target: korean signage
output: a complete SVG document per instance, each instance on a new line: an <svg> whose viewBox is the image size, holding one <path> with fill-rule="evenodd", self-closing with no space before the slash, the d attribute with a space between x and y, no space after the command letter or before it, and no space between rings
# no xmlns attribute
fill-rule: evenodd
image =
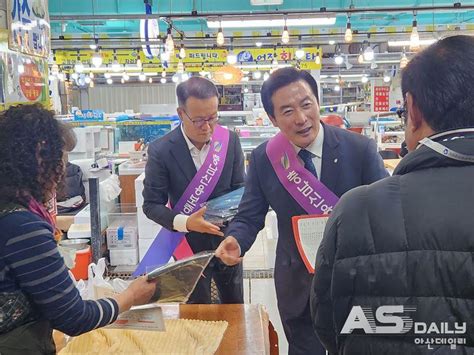
<svg viewBox="0 0 474 355"><path fill-rule="evenodd" d="M21 103L46 102L49 97L47 82L48 81L47 68L47 61L41 58L25 56L18 53L8 52L4 52L0 54L1 67L4 71L2 87L2 99L6 104Z"/></svg>
<svg viewBox="0 0 474 355"><path fill-rule="evenodd" d="M374 86L374 104L373 111L376 112L388 112L389 110L389 97L390 87L388 86Z"/></svg>
<svg viewBox="0 0 474 355"><path fill-rule="evenodd" d="M273 48L261 48L241 49L235 48L234 52L237 56L237 60L238 64L246 65L270 64L275 58L275 53L278 62L282 64L286 62L295 63L295 48L277 48L275 52ZM187 71L198 71L202 70L202 65L212 65L217 68L226 63L228 51L224 49L189 49L183 62ZM120 64L136 64L138 58L144 64L149 64L162 65L159 58L149 59L141 52L126 50L116 50L117 59ZM300 61L300 68L304 70L313 70L320 69L321 65L315 62L316 56L322 56L322 50L315 47L303 48L305 52L304 56ZM78 55L76 51L69 51L59 50L55 52L57 65L74 65L78 59ZM79 52L79 57L82 62L90 65L93 51L84 50ZM104 64L111 64L114 59L114 52L111 50L105 50L101 52ZM175 70L179 60L177 50L174 58L172 58L169 64L170 70Z"/></svg>
<svg viewBox="0 0 474 355"><path fill-rule="evenodd" d="M44 58L48 57L50 49L50 29L48 9L48 4L47 0L8 0L7 14L9 27L9 47L12 51L16 51L30 55L39 56Z"/></svg>
<svg viewBox="0 0 474 355"><path fill-rule="evenodd" d="M104 112L100 110L92 110L88 109L90 110L76 110L74 113L74 120L79 121L88 120L99 121L103 121L104 119Z"/></svg>

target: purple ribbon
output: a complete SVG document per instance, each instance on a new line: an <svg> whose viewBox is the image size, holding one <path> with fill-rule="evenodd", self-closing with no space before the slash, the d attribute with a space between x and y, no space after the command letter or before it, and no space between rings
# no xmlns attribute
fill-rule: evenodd
<svg viewBox="0 0 474 355"><path fill-rule="evenodd" d="M304 167L298 159L295 149L286 137L280 132L267 143L266 149L266 153L280 182L300 206L309 214L329 214L340 199L320 181Z"/></svg>
<svg viewBox="0 0 474 355"><path fill-rule="evenodd" d="M203 164L192 180L179 200L172 210L181 214L189 215L198 210L203 203L207 201L209 197L212 193L222 173L227 155L229 139L229 131L217 124L211 139L209 151ZM158 267L168 262L178 246L184 239L184 234L181 232L173 232L166 229L162 228L158 234L144 257L132 275L137 276L147 272L146 267Z"/></svg>

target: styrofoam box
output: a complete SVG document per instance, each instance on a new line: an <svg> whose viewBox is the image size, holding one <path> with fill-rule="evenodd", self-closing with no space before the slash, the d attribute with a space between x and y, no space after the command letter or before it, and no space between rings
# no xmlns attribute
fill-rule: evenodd
<svg viewBox="0 0 474 355"><path fill-rule="evenodd" d="M91 238L91 228L90 223L73 223L69 228L67 233L68 239L70 239Z"/></svg>
<svg viewBox="0 0 474 355"><path fill-rule="evenodd" d="M138 264L138 249L113 249L111 250L110 251L110 263L112 266L125 265L129 265L133 266Z"/></svg>
<svg viewBox="0 0 474 355"><path fill-rule="evenodd" d="M143 184L145 176L145 173L140 174L135 180L135 192L136 204L137 208L141 208L143 205L144 200L143 197L142 193L144 189L144 185Z"/></svg>
<svg viewBox="0 0 474 355"><path fill-rule="evenodd" d="M108 227L106 232L107 238L107 245L109 250L116 249L131 249L137 247L137 239L138 235L136 226L132 226L122 226Z"/></svg>

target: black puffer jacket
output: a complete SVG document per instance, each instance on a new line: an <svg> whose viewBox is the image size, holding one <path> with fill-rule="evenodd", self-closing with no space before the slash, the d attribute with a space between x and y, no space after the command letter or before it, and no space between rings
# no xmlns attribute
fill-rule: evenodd
<svg viewBox="0 0 474 355"><path fill-rule="evenodd" d="M367 186L357 188L344 195L331 215L316 260L316 271L312 286L311 309L315 329L322 342L331 354L474 354L474 164L450 159L422 145L401 161L393 176ZM438 323L449 322L449 329L453 330L454 322L467 322L467 334L457 334L455 338L464 338L467 344L451 349L449 345L421 345L414 345L415 338L434 339L438 334L426 336L413 334L413 328L407 334L394 336L374 335L340 335L341 331L353 306L369 307L375 316L376 307L383 305L416 306L416 311L403 313L415 322ZM474 135L465 138L445 141L448 136L436 140L457 152L474 155Z"/></svg>

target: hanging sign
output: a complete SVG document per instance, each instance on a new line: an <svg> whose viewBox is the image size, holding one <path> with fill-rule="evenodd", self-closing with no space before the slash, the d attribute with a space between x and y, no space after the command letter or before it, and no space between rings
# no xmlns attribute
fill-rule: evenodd
<svg viewBox="0 0 474 355"><path fill-rule="evenodd" d="M48 9L48 4L47 0L7 0L7 14L9 30L9 47L12 51L16 51L27 54L45 58L49 56L50 48L50 27Z"/></svg>
<svg viewBox="0 0 474 355"><path fill-rule="evenodd" d="M237 48L233 50L237 57L237 65L268 65L275 59L282 64L286 62L292 64L296 63L295 48L277 48L275 52L273 48ZM218 65L219 67L226 63L228 51L225 49L186 49L187 55L182 61L186 67L186 71L198 71L202 70L202 65ZM141 52L117 49L116 52L117 59L121 65L130 64L136 64L138 58L145 64L150 64L161 65L160 59L156 57L149 59ZM313 70L320 69L322 65L315 62L316 58L322 56L322 52L320 48L313 47L309 48L303 48L305 55L299 62L300 69L307 70ZM77 59L77 51L71 51L59 50L55 52L57 65L69 65L73 66ZM84 63L91 63L91 59L94 52L89 50L80 51L80 60ZM104 64L111 64L114 59L114 55L112 50L103 50L102 53ZM174 57L170 59L170 69L174 72L179 61L178 52Z"/></svg>
<svg viewBox="0 0 474 355"><path fill-rule="evenodd" d="M374 86L374 112L388 112L389 110L389 95L390 87L388 86Z"/></svg>
<svg viewBox="0 0 474 355"><path fill-rule="evenodd" d="M27 57L18 53L8 52L3 52L0 57L6 67L5 84L5 100L6 104L21 103L46 102L49 96L47 82L48 78L47 73L47 63L44 59L36 57Z"/></svg>

